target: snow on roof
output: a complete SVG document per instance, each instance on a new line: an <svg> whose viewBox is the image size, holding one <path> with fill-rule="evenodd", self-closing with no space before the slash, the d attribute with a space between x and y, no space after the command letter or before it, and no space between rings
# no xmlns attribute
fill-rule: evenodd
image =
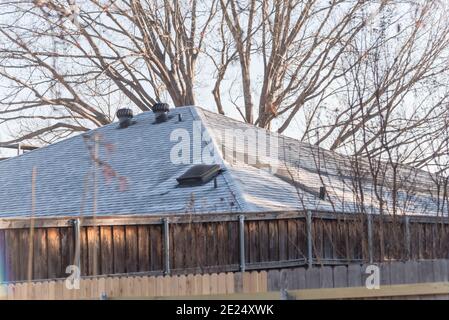
<svg viewBox="0 0 449 320"><path fill-rule="evenodd" d="M118 124L114 123L7 160L0 161L0 217L23 217L32 215L32 170L36 171L34 216L117 215L185 213L228 213L306 210L319 210L345 212L360 212L360 191L353 190L363 190L364 211L378 212L379 204L375 193L382 194L384 206L388 212L393 200L389 173L379 184L368 173L355 179L353 164L350 158L309 145L196 107L189 106L173 109L167 122L155 124L154 113L144 112L134 117L135 123L127 128L118 130ZM398 175L401 187L396 196L398 213L435 215L442 211L441 204L445 202L438 199L432 176L428 172L402 167ZM176 179L197 163L198 159L220 165L223 170L213 181L197 186L179 186ZM326 199L320 199L318 189L326 186ZM182 141L188 141L188 148L179 153ZM354 180L361 181L360 185L355 185ZM178 161L182 153L184 160Z"/></svg>

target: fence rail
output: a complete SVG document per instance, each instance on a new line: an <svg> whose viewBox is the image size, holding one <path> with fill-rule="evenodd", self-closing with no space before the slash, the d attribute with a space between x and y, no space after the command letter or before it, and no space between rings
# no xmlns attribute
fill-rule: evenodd
<svg viewBox="0 0 449 320"><path fill-rule="evenodd" d="M150 216L87 218L76 220L46 219L36 219L34 232L30 232L29 221L18 219L1 219L0 224L0 278L10 282L28 280L27 264L32 259L32 279L52 279L65 277L66 266L78 265L83 276L111 275L127 273L150 272L159 274L206 273L269 269L307 265L334 265L354 263L449 258L449 222L447 218L437 217L415 217L351 215L310 211L304 212L254 213L241 215L231 214ZM28 245L33 234L33 247Z"/></svg>

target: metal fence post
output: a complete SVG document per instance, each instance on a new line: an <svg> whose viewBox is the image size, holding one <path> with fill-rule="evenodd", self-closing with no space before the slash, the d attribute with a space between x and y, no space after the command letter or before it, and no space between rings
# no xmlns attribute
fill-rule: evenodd
<svg viewBox="0 0 449 320"><path fill-rule="evenodd" d="M240 271L243 272L245 271L245 239L244 226L244 222L245 220L244 215L240 215L239 218L239 236L240 256Z"/></svg>
<svg viewBox="0 0 449 320"><path fill-rule="evenodd" d="M170 274L170 253L169 234L169 222L168 218L164 218L163 220L164 232L164 274L166 274L166 275Z"/></svg>
<svg viewBox="0 0 449 320"><path fill-rule="evenodd" d="M407 216L405 218L405 240L406 250L407 260L410 260L411 258L411 248L410 229L410 218L411 217Z"/></svg>
<svg viewBox="0 0 449 320"><path fill-rule="evenodd" d="M313 260L312 235L312 213L309 209L307 212L306 220L307 230L307 246L308 254L307 261L309 269L313 264Z"/></svg>
<svg viewBox="0 0 449 320"><path fill-rule="evenodd" d="M71 223L73 227L74 245L75 253L74 251L73 263L78 269L81 275L80 262L80 220L79 218L71 220Z"/></svg>
<svg viewBox="0 0 449 320"><path fill-rule="evenodd" d="M373 235L372 218L372 214L368 214L367 218L368 236L368 245L369 259L369 263L372 264L373 262Z"/></svg>

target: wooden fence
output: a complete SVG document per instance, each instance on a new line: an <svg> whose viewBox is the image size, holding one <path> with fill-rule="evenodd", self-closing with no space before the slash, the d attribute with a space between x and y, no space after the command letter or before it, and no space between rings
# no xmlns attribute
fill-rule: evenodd
<svg viewBox="0 0 449 320"><path fill-rule="evenodd" d="M299 293L306 289L353 288L359 289L339 292L331 291L321 291L322 298L337 298L337 293L342 298L369 297L382 296L380 291L364 289L367 275L366 270L367 265L354 264L347 266L302 267L264 271L236 272L205 274L196 274L168 276L139 276L103 277L81 278L79 290L75 289L71 290L67 289L64 279L48 281L39 281L12 283L0 285L0 298L7 299L96 299L105 298L109 299L126 298L187 297L193 298L203 296L210 298L227 298L222 295L232 295L228 297L258 299L264 296L257 294L271 292L270 298L281 298L284 290L291 291L300 290L297 294L297 298L320 298L319 291L309 291L304 296ZM423 283L447 283L449 279L449 260L430 260L426 261L391 262L379 264L381 289L399 285ZM447 292L441 291L442 286L407 287L411 290L417 290L414 294L444 294L449 297L449 288ZM409 295L404 293L404 287L397 287L394 296ZM251 294L246 296L238 296L234 294Z"/></svg>
<svg viewBox="0 0 449 320"><path fill-rule="evenodd" d="M79 266L82 276L125 274L141 274L150 275L231 272L250 270L268 270L274 268L295 267L303 265L337 265L353 263L449 258L449 222L447 218L413 217L387 217L316 212L280 212L238 215L231 214L144 216L133 216L73 219L69 217L36 219L32 233L28 219L0 219L0 279L7 281L28 281L28 261L32 262L31 279L37 280L62 278L67 276L66 269L70 264ZM30 248L30 234L33 234L33 244Z"/></svg>

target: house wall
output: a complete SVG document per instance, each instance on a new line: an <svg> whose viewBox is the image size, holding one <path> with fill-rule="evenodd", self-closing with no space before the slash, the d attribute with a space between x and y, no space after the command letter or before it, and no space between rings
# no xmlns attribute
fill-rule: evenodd
<svg viewBox="0 0 449 320"><path fill-rule="evenodd" d="M79 265L82 276L122 274L183 274L224 272L244 270L258 270L298 266L310 264L335 265L396 260L441 259L449 258L449 225L447 219L414 217L410 218L374 217L370 222L365 215L338 215L327 213L312 213L309 221L305 212L285 213L247 214L241 223L237 214L194 216L168 216L168 223L164 224L166 217L152 217L85 219L81 220L79 239ZM67 277L66 266L77 265L75 228L67 220L54 220L36 221L33 229L24 221L11 221L0 223L0 278L4 281L21 281L29 279L54 279ZM30 243L30 234L34 239Z"/></svg>

